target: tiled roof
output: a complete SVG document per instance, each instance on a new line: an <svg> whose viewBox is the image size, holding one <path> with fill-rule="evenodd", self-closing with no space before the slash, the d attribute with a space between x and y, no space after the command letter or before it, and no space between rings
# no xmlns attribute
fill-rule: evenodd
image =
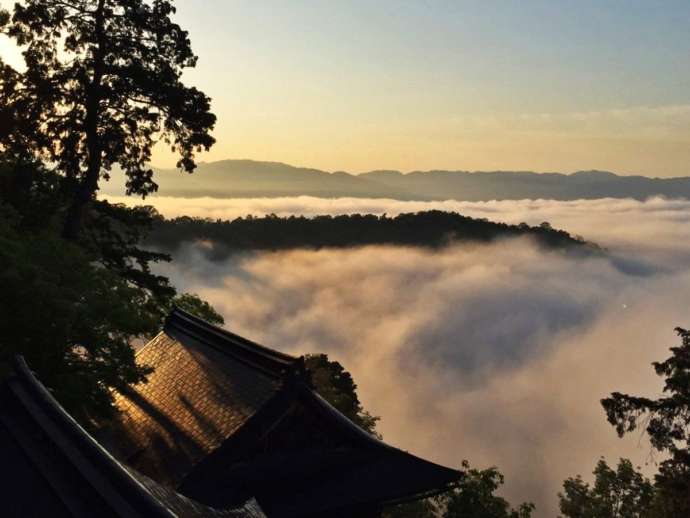
<svg viewBox="0 0 690 518"><path fill-rule="evenodd" d="M138 363L155 368L147 383L135 386L125 393L116 395L116 403L121 412L121 421L126 432L126 441L119 438L117 445L121 458L142 472L174 487L203 458L218 447L272 397L281 386L283 371L298 359L279 354L276 361L262 349L253 349L254 345L246 341L240 342L243 347L238 353L239 346L229 342L228 335L221 336L223 343L218 343L219 337L203 332L189 316L178 311L172 314L164 330L137 354ZM178 322L184 318L184 327Z"/></svg>
<svg viewBox="0 0 690 518"><path fill-rule="evenodd" d="M445 489L460 478L460 472L427 461L385 444L362 430L320 397L312 388L302 360L269 349L210 325L176 309L161 333L138 353L136 361L155 368L148 381L117 397L117 405L122 410L121 422L130 441L118 449L126 462L154 479L212 507L232 507L253 496L270 517L356 516L382 505Z"/></svg>
<svg viewBox="0 0 690 518"><path fill-rule="evenodd" d="M174 492L139 474L117 461L58 404L47 389L39 382L22 359L18 357L13 373L0 387L0 456L11 469L0 470L0 494L4 516L71 518L101 517L220 518L266 518L256 502L252 500L234 509L213 509Z"/></svg>

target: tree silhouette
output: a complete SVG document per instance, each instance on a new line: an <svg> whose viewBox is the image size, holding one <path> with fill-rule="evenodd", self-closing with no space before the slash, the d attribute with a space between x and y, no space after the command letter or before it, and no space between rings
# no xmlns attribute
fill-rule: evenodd
<svg viewBox="0 0 690 518"><path fill-rule="evenodd" d="M564 492L559 494L560 510L565 518L650 518L657 516L653 510L654 498L654 488L650 481L637 471L628 459L620 459L617 469L613 470L602 457L598 462L593 472L595 476L595 481L592 487L579 476L567 479L563 484Z"/></svg>
<svg viewBox="0 0 690 518"><path fill-rule="evenodd" d="M305 357L305 366L310 373L315 390L334 407L365 431L380 438L380 436L376 430L376 424L380 418L372 415L364 409L357 394L357 386L351 375L339 362L331 360L326 354L312 354Z"/></svg>
<svg viewBox="0 0 690 518"><path fill-rule="evenodd" d="M171 259L167 255L140 249L138 244L149 229L154 212L149 208L132 209L99 201L94 202L89 213L89 223L77 242L60 238L61 216L69 202L62 186L64 178L43 168L40 164L5 162L0 154L0 307L0 378L16 354L21 354L71 413L86 425L112 414L112 391L144 380L149 370L135 362L131 341L147 339L158 333L173 303L213 323L222 324L222 317L209 304L192 294L177 294L167 279L151 269L154 263Z"/></svg>
<svg viewBox="0 0 690 518"><path fill-rule="evenodd" d="M170 0L26 0L16 4L11 18L5 13L0 14L2 30L22 47L26 70L20 72L0 61L0 150L13 157L34 157L51 164L67 179L72 199L65 218L63 236L73 240L79 236L86 206L92 201L102 179L108 179L114 165L119 165L127 177L127 193L145 196L157 190L149 163L154 144L163 139L179 156L178 167L187 172L195 170L194 152L209 148L215 141L209 134L215 123L215 116L210 113L210 99L199 90L184 85L180 80L183 70L196 64L187 33L170 18L176 11Z"/></svg>
<svg viewBox="0 0 690 518"><path fill-rule="evenodd" d="M655 477L656 487L663 505L663 516L690 516L690 331L676 327L676 331L681 338L681 345L671 348L672 355L663 362L653 362L656 374L665 378L664 396L656 399L627 395L616 392L602 401L609 422L614 425L619 436L632 432L639 427L643 428L649 436L653 448L671 457L661 462L659 472Z"/></svg>
<svg viewBox="0 0 690 518"><path fill-rule="evenodd" d="M495 466L482 470L472 468L466 460L462 465L464 476L454 490L439 497L439 504L442 510L441 517L446 518L531 518L535 506L531 503L522 503L516 508L512 508L507 500L495 494L504 483L504 476Z"/></svg>
<svg viewBox="0 0 690 518"><path fill-rule="evenodd" d="M183 293L174 297L171 301L169 309L172 310L172 306L175 306L202 319L211 324L218 326L224 325L225 321L223 316L219 313L206 301L201 299L198 295L190 293Z"/></svg>

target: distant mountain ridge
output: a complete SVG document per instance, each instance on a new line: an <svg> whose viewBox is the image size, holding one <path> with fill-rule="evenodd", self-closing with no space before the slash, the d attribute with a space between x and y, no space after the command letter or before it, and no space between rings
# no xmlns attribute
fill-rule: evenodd
<svg viewBox="0 0 690 518"><path fill-rule="evenodd" d="M405 200L436 201L451 199L463 201L538 199L570 200L604 198L632 198L641 200L654 196L690 198L690 177L666 178L653 178L641 176L621 176L605 171L581 171L571 174L516 171L477 172L432 170L406 173L385 170L373 171L356 175L340 171L332 173L316 169L296 167L281 163L246 160L226 160L201 164L192 176L173 170L160 169L156 171L156 180L160 185L159 196L198 197L204 196L220 198L273 197L292 196L382 198ZM122 194L120 186L106 184L104 190L107 194Z"/></svg>

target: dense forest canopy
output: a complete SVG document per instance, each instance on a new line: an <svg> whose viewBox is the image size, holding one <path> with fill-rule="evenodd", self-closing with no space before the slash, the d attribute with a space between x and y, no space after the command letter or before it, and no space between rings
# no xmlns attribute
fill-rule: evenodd
<svg viewBox="0 0 690 518"><path fill-rule="evenodd" d="M347 247L370 245L400 245L438 248L456 242L487 242L502 238L527 237L534 239L536 243L547 248L591 253L600 250L596 245L586 242L580 237L553 228L546 222L538 226L512 225L467 217L454 212L429 211L424 212L401 214L395 217L356 214L352 215L307 217L299 216L279 217L272 215L258 218L250 216L229 221L182 217L169 220L159 217L155 220L152 231L147 239L147 244L172 253L185 242L206 241L214 243L210 253L211 259L220 260L234 252L252 250L280 250L300 248Z"/></svg>

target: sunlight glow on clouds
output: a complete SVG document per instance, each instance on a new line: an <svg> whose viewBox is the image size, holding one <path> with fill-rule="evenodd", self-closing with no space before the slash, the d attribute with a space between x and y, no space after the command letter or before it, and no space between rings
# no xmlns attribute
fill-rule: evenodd
<svg viewBox="0 0 690 518"><path fill-rule="evenodd" d="M220 262L209 261L203 249L189 244L164 271L180 289L198 292L225 315L228 328L273 347L295 353L327 352L353 372L366 408L382 416L381 431L389 442L440 462L457 466L465 457L478 466L498 465L507 476L506 495L516 501L531 499L539 505L539 517L556 515L556 495L564 478L580 473L587 478L601 454L613 462L626 455L640 466L652 461L646 440L633 436L620 440L606 421L598 400L614 390L649 395L658 394L661 386L649 363L664 358L676 339L672 328L687 323L690 300L690 202L654 199L647 202L608 200L564 202L539 201L456 204L460 212L502 221L537 223L544 220L597 241L611 252L609 258L575 258L535 248L529 241L511 240L482 246L461 245L438 252L411 248L386 247L251 254ZM330 212L361 211L352 200L324 201L293 199L291 211L319 213L330 204ZM411 208L409 203L355 200L391 214ZM287 200L265 201L267 211L281 205L287 210Z"/></svg>

